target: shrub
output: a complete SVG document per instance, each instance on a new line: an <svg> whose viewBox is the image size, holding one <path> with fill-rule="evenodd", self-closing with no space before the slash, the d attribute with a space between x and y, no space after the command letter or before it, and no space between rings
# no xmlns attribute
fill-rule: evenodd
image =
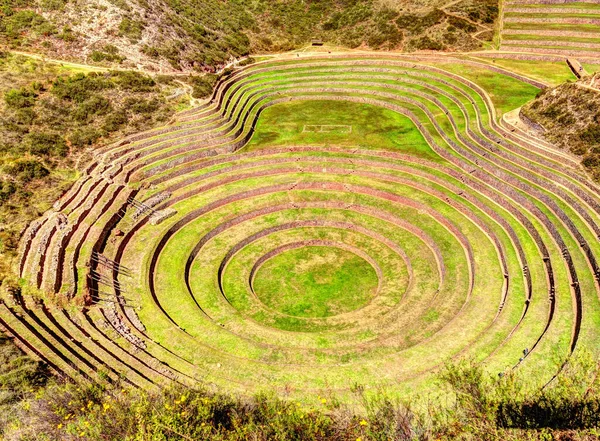
<svg viewBox="0 0 600 441"><path fill-rule="evenodd" d="M92 95L90 98L79 104L73 112L72 117L79 122L86 122L90 121L91 117L98 115L104 115L111 111L111 105L109 100L99 95Z"/></svg>
<svg viewBox="0 0 600 441"><path fill-rule="evenodd" d="M423 16L421 16L414 14L406 14L399 16L396 20L396 24L401 28L409 30L414 33L418 33L422 32L426 29L440 23L445 19L446 15L442 10L435 8L430 12Z"/></svg>
<svg viewBox="0 0 600 441"><path fill-rule="evenodd" d="M255 63L256 60L252 57L247 57L238 63L239 66L246 66Z"/></svg>
<svg viewBox="0 0 600 441"><path fill-rule="evenodd" d="M457 28L469 33L477 31L477 27L466 20L457 17L451 16L449 16L448 19L449 24Z"/></svg>
<svg viewBox="0 0 600 441"><path fill-rule="evenodd" d="M13 182L5 180L1 180L3 181L0 181L0 203L4 203L5 202L16 192L17 188Z"/></svg>
<svg viewBox="0 0 600 441"><path fill-rule="evenodd" d="M587 168L591 169L595 169L599 167L600 167L600 154L589 154L585 155L582 161L582 165Z"/></svg>
<svg viewBox="0 0 600 441"><path fill-rule="evenodd" d="M49 10L51 11L58 10L62 9L65 5L66 4L66 0L41 0L40 4L44 10Z"/></svg>
<svg viewBox="0 0 600 441"><path fill-rule="evenodd" d="M57 39L58 38L66 42L72 42L76 41L76 37L71 28L67 26L65 26L60 34L57 35Z"/></svg>
<svg viewBox="0 0 600 441"><path fill-rule="evenodd" d="M424 36L418 39L413 39L411 42L414 48L420 50L443 50L444 46L443 44L434 40L427 36Z"/></svg>
<svg viewBox="0 0 600 441"><path fill-rule="evenodd" d="M45 19L45 18L31 10L20 10L3 17L0 21L0 33L8 37L9 39L18 40L23 32L32 32L39 35L50 35L56 33L55 27Z"/></svg>
<svg viewBox="0 0 600 441"><path fill-rule="evenodd" d="M140 40L142 36L142 32L145 27L143 23L139 21L133 20L127 17L124 17L121 22L119 26L119 35L128 37L132 42L136 42Z"/></svg>
<svg viewBox="0 0 600 441"><path fill-rule="evenodd" d="M127 12L131 11L131 7L129 5L126 0L109 0L110 3Z"/></svg>
<svg viewBox="0 0 600 441"><path fill-rule="evenodd" d="M589 125L586 129L579 134L579 138L583 141L587 143L596 145L600 143L600 124L596 123L592 123L594 124Z"/></svg>
<svg viewBox="0 0 600 441"><path fill-rule="evenodd" d="M51 91L52 94L61 99L78 102L83 102L91 96L93 92L113 88L114 84L101 74L93 73L86 74L81 73L67 77L61 77L54 81Z"/></svg>
<svg viewBox="0 0 600 441"><path fill-rule="evenodd" d="M117 85L122 89L126 89L131 92L149 92L154 90L156 83L152 78L139 72L131 71L113 71L110 75Z"/></svg>
<svg viewBox="0 0 600 441"><path fill-rule="evenodd" d="M49 170L39 161L31 159L21 159L23 160L18 160L6 168L6 172L11 176L19 180L24 183L37 179L43 178L49 175Z"/></svg>
<svg viewBox="0 0 600 441"><path fill-rule="evenodd" d="M193 87L193 91L192 96L195 98L205 98L211 95L215 84L217 79L215 75L207 74L208 75L191 77L189 81Z"/></svg>
<svg viewBox="0 0 600 441"><path fill-rule="evenodd" d="M28 134L24 138L23 142L29 152L34 155L47 156L55 156L64 157L68 151L65 141L60 135L52 133L48 133L36 131Z"/></svg>
<svg viewBox="0 0 600 441"><path fill-rule="evenodd" d="M84 127L74 130L69 136L69 140L71 144L75 147L79 148L91 145L101 138L102 133L96 129L92 127Z"/></svg>
<svg viewBox="0 0 600 441"><path fill-rule="evenodd" d="M107 44L100 50L94 50L90 55L91 59L96 62L100 62L104 61L120 63L126 59L120 55L117 47L113 45Z"/></svg>
<svg viewBox="0 0 600 441"><path fill-rule="evenodd" d="M121 110L108 115L102 127L106 132L114 132L120 129L123 125L127 123L128 117L125 111Z"/></svg>
<svg viewBox="0 0 600 441"><path fill-rule="evenodd" d="M8 106L17 109L21 109L27 107L34 107L37 94L34 90L24 88L18 89L12 89L6 92L4 96L5 101Z"/></svg>
<svg viewBox="0 0 600 441"><path fill-rule="evenodd" d="M124 105L132 112L138 114L147 114L155 112L159 109L161 104L159 100L155 98L148 100L141 99L141 100L131 98Z"/></svg>
<svg viewBox="0 0 600 441"><path fill-rule="evenodd" d="M146 44L141 47L140 51L144 54L150 57L154 58L158 58L160 55L159 49L158 48L154 46L150 46Z"/></svg>

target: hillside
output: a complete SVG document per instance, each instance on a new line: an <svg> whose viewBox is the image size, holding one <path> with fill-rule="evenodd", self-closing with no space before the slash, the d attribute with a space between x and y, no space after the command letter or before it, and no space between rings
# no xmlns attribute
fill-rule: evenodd
<svg viewBox="0 0 600 441"><path fill-rule="evenodd" d="M408 51L423 50L472 50L480 47L484 41L491 40L493 24L498 14L497 0L450 2L445 10L446 1L440 0L391 2L386 0L346 0L324 1L287 0L283 1L259 0L250 2L235 0L4 0L0 15L0 39L11 48L38 52L63 59L159 71L184 70L211 71L232 59L252 53L265 53L292 50L307 44L315 38L331 44L351 48L391 49Z"/></svg>
<svg viewBox="0 0 600 441"><path fill-rule="evenodd" d="M78 177L78 169L93 157L93 149L119 137L161 124L165 124L177 109L185 105L189 100L182 87L189 87L169 77L152 78L141 73L130 71L84 72L9 53L0 53L0 281L9 273L10 258L14 256L20 235L27 224L52 206L55 200L69 188Z"/></svg>
<svg viewBox="0 0 600 441"><path fill-rule="evenodd" d="M587 77L577 82L568 82L554 88L550 88L543 91L532 101L522 108L521 113L546 140L582 158L582 164L596 181L600 181L600 90L588 86L597 83L593 78Z"/></svg>

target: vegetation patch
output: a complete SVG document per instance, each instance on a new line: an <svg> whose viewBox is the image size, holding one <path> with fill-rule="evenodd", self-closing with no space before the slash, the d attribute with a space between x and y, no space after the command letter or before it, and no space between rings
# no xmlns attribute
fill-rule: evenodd
<svg viewBox="0 0 600 441"><path fill-rule="evenodd" d="M596 181L600 180L600 114L598 110L600 103L600 92L584 87L590 80L585 79L578 83L566 83L557 87L544 90L530 103L523 107L522 114L528 119L541 126L546 139L559 146L582 158L582 164Z"/></svg>
<svg viewBox="0 0 600 441"><path fill-rule="evenodd" d="M0 148L2 152L2 203L0 209L2 229L2 253L8 257L15 254L19 235L26 224L43 212L71 185L76 176L75 167L76 161L90 157L90 149L129 133L145 129L166 121L174 113L174 103L165 99L164 87L148 76L136 72L72 73L55 66L4 53L0 59L2 80L0 91L3 95L2 104Z"/></svg>
<svg viewBox="0 0 600 441"><path fill-rule="evenodd" d="M8 1L0 28L0 38L17 47L32 48L50 55L65 51L80 59L89 52L88 62L111 65L124 63L129 67L146 65L161 69L214 72L233 59L256 53L287 51L310 44L312 40L319 40L329 45L353 48L364 47L380 50L468 50L481 47L484 38L491 35L483 33L497 18L497 1L475 2L467 1L454 4L450 10L440 9L444 2L433 0L424 5L419 3L395 4L378 0L338 0L327 2L306 2L299 0L280 2L261 0L254 2L208 0L193 2L170 0L160 4L143 2L131 3L115 0L101 7L87 0L81 3L43 0L32 1L19 6ZM99 33L117 49L87 47L88 51L81 50L88 45L86 37L96 37ZM132 59L127 61L121 53L127 53ZM75 23L78 32L72 32Z"/></svg>
<svg viewBox="0 0 600 441"><path fill-rule="evenodd" d="M357 309L367 303L377 291L378 277L371 265L360 257L350 252L334 248L309 246L296 250L288 251L267 261L256 274L253 285L255 292L264 304L288 315L307 317L325 317Z"/></svg>

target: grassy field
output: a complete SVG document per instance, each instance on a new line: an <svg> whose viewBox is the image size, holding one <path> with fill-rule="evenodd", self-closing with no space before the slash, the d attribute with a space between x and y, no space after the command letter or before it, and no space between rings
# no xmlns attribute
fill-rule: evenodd
<svg viewBox="0 0 600 441"><path fill-rule="evenodd" d="M294 145L337 145L341 146L392 150L401 152L405 151L432 159L437 158L418 130L408 118L395 112L369 105L352 103L329 101L307 101L286 103L266 110L262 115L254 135L245 149L250 150L266 147ZM313 130L309 126L316 126Z"/></svg>
<svg viewBox="0 0 600 441"><path fill-rule="evenodd" d="M288 315L299 317L325 317L340 314L360 308L370 301L376 293L378 281L376 272L365 260L350 252L334 248L310 247L289 251L271 259L261 267L255 277L253 287L259 299L267 306Z"/></svg>

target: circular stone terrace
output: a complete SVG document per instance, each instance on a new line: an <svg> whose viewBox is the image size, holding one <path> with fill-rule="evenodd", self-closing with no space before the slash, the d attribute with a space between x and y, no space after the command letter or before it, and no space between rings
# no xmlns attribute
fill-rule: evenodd
<svg viewBox="0 0 600 441"><path fill-rule="evenodd" d="M587 179L575 159L500 119L485 89L448 69L435 57L364 57L312 58L260 63L237 70L220 80L209 103L180 113L172 125L128 137L101 150L74 186L43 217L31 224L22 239L18 271L30 287L21 298L0 304L0 324L21 346L66 376L81 381L125 381L139 387L205 383L223 390L248 392L269 388L303 399L328 392L349 400L356 385L400 395L416 388L434 388L434 373L448 360L471 356L493 372L516 368L527 371L535 385L542 386L556 374L555 353L564 358L582 346L595 347L600 332L599 275L600 199L597 186ZM544 85L486 65L455 59L468 67L537 87ZM40 300L28 292L54 293L62 302Z"/></svg>

